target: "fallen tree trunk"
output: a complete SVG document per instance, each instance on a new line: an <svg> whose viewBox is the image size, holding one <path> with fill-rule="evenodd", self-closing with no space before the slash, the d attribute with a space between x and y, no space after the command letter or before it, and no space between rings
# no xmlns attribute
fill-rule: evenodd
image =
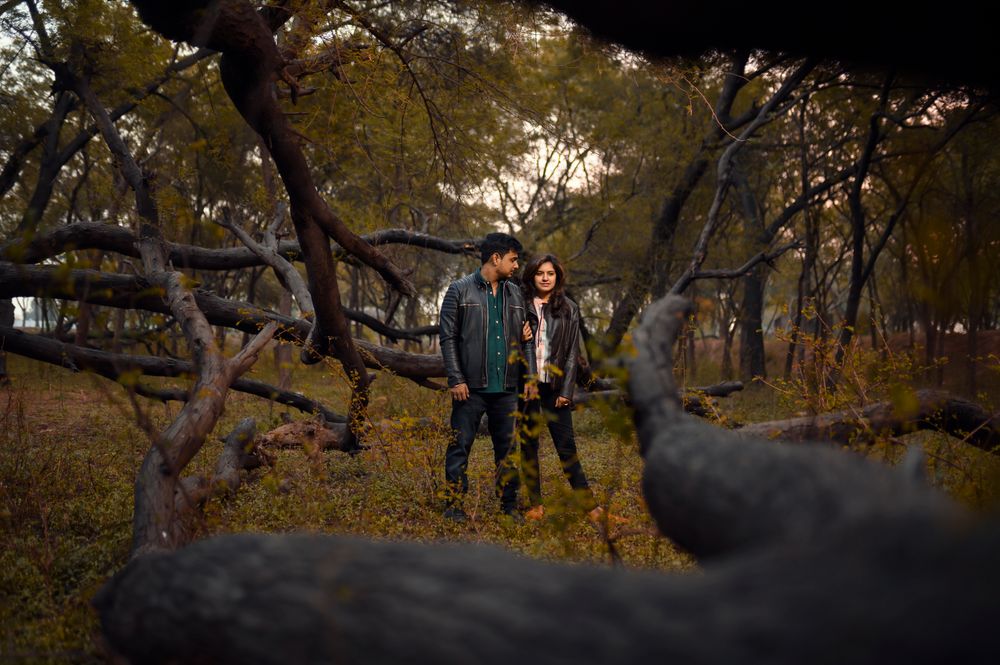
<svg viewBox="0 0 1000 665"><path fill-rule="evenodd" d="M785 555L739 561L694 575L666 575L582 565L560 566L481 546L374 542L345 537L235 535L203 541L168 556L148 556L134 562L95 598L106 640L132 663L174 662L251 663L391 663L410 662L503 664L528 660L533 663L784 663L989 662L995 650L992 631L997 602L993 594L1000 576L990 554L1000 550L997 531L977 531L959 540L959 554L947 554L955 542L936 531L929 539L914 525L909 538L879 538L875 531L857 533L858 537L876 536L871 544L845 539L812 543ZM962 589L961 603L943 608L939 602L954 597Z"/></svg>
<svg viewBox="0 0 1000 665"><path fill-rule="evenodd" d="M709 403L708 396L724 397L743 389L743 383L739 381L728 381L723 383L707 386L685 388L681 396L681 404L687 413L707 418L716 414L711 407L715 406L714 399ZM586 404L598 400L613 400L626 399L626 394L618 389L586 391L578 388L575 392L573 400L575 404Z"/></svg>
<svg viewBox="0 0 1000 665"><path fill-rule="evenodd" d="M224 447L211 476L190 476L182 478L175 496L177 509L180 514L189 512L202 505L211 498L218 496L227 496L235 494L241 485L241 471L255 469L266 463L262 455L257 451L256 424L253 418L244 418L223 441Z"/></svg>
<svg viewBox="0 0 1000 665"><path fill-rule="evenodd" d="M128 376L130 384L135 381L137 372L145 376L170 377L191 377L196 375L196 367L191 361L127 354L116 354L60 342L43 336L30 334L16 329L0 326L0 348L5 348L13 353L77 371L90 371L116 381ZM311 414L320 414L329 423L346 423L346 417L331 410L321 403L296 392L281 389L272 385L251 379L238 378L229 385L231 389L271 400ZM190 395L188 390L176 390L166 391L137 386L135 391L142 395L158 399L187 401Z"/></svg>
<svg viewBox="0 0 1000 665"><path fill-rule="evenodd" d="M726 397L732 394L743 390L744 386L743 381L725 381L720 383L707 386L693 387L686 387L685 391L691 393L700 393L712 397Z"/></svg>
<svg viewBox="0 0 1000 665"><path fill-rule="evenodd" d="M0 258L22 264L36 264L72 250L100 249L139 259L136 243L138 239L134 232L126 227L100 222L76 222L37 236L27 243L20 239L0 245ZM205 270L231 270L264 265L265 261L248 247L222 248L215 249L170 242L164 242L169 262L178 268ZM445 253L478 256L478 239L447 239L405 229L384 229L359 237L374 246L394 244L434 250ZM302 251L297 241L287 240L278 243L276 250L287 261L302 261ZM343 249L337 248L334 255L339 260L349 256Z"/></svg>
<svg viewBox="0 0 1000 665"><path fill-rule="evenodd" d="M842 444L871 443L880 437L905 435L920 430L943 432L993 454L1000 454L1000 414L989 412L973 402L936 390L920 390L915 392L915 402L902 407L890 401L873 404L854 411L844 411L790 419L749 424L735 431L741 435L796 441L812 440L837 442Z"/></svg>
<svg viewBox="0 0 1000 665"><path fill-rule="evenodd" d="M662 532L699 557L730 555L744 550L785 546L863 523L918 519L941 525L952 523L962 512L944 495L903 473L830 447L773 446L757 438L737 436L731 432L689 417L681 411L673 378L673 362L668 340L672 342L690 311L690 304L678 297L668 297L650 305L633 337L639 353L630 368L629 384L640 443L646 463L643 486L647 503Z"/></svg>
<svg viewBox="0 0 1000 665"><path fill-rule="evenodd" d="M292 422L280 426L266 433L261 436L260 446L265 449L276 448L302 448L309 457L314 457L322 450L337 450L344 451L348 450L350 444L346 424L331 424L309 420Z"/></svg>
<svg viewBox="0 0 1000 665"><path fill-rule="evenodd" d="M162 290L141 277L107 273L90 270L63 270L48 266L25 266L0 261L0 298L43 296L63 300L82 301L97 305L170 314L170 309L163 301ZM223 326L254 334L271 322L278 324L277 338L303 345L313 326L308 320L287 317L246 302L225 299L205 291L195 290L193 298L211 325ZM416 381L446 376L442 357L438 354L416 354L384 347L361 340L354 340L363 361L368 368L387 370ZM391 330L402 338L406 331Z"/></svg>

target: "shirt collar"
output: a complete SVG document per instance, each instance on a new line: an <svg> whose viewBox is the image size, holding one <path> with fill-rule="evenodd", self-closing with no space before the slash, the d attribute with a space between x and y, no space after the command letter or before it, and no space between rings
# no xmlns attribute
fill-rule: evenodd
<svg viewBox="0 0 1000 665"><path fill-rule="evenodd" d="M478 284L485 287L489 287L489 282L482 276L481 271L477 270L474 274L475 279ZM498 286L502 289L508 280L504 279L498 279Z"/></svg>

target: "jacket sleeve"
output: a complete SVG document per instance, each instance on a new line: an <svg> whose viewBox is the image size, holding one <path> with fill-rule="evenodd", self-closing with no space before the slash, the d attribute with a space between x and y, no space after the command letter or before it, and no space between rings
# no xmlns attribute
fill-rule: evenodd
<svg viewBox="0 0 1000 665"><path fill-rule="evenodd" d="M566 339L569 346L567 350L562 386L560 392L560 396L572 401L575 387L578 368L578 359L580 351L580 316L578 307L573 307L568 324Z"/></svg>
<svg viewBox="0 0 1000 665"><path fill-rule="evenodd" d="M458 354L458 333L460 329L458 318L458 287L453 283L448 288L441 307L439 322L439 340L449 387L468 382L462 372Z"/></svg>

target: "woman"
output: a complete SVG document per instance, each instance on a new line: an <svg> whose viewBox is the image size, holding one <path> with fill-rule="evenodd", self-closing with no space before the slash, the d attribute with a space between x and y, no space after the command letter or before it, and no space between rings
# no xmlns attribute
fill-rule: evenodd
<svg viewBox="0 0 1000 665"><path fill-rule="evenodd" d="M590 517L595 521L601 518L602 510L597 505L577 455L572 418L572 400L578 369L580 316L578 306L565 296L565 271L555 256L548 254L535 258L526 266L522 285L530 328L525 334L527 338L534 337L538 372L537 390L529 385L527 389L528 398L521 405L524 422L522 428L521 452L522 472L531 506L524 516L530 519L541 519L545 513L541 498L538 451L538 438L541 422L546 421L564 472L572 488L579 494Z"/></svg>

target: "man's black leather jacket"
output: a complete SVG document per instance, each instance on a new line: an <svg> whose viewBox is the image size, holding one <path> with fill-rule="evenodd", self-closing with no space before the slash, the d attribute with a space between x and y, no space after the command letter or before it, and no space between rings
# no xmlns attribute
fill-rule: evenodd
<svg viewBox="0 0 1000 665"><path fill-rule="evenodd" d="M450 388L465 382L472 391L487 387L486 370L488 285L473 273L455 281L449 286L443 301L440 314L440 344ZM504 385L507 390L517 391L522 372L535 373L534 341L522 342L522 329L527 316L524 300L518 285L509 280L499 281L498 288L502 288L504 297L503 324L508 354Z"/></svg>
<svg viewBox="0 0 1000 665"><path fill-rule="evenodd" d="M572 401L578 372L578 359L580 352L580 315L578 306L570 299L564 297L564 304L559 314L554 315L549 304L543 304L542 311L545 319L548 342L548 358L544 361L549 368L549 383L556 394ZM528 302L528 317L534 339L537 339L539 321L533 303ZM551 366L557 367L559 371L552 371Z"/></svg>

